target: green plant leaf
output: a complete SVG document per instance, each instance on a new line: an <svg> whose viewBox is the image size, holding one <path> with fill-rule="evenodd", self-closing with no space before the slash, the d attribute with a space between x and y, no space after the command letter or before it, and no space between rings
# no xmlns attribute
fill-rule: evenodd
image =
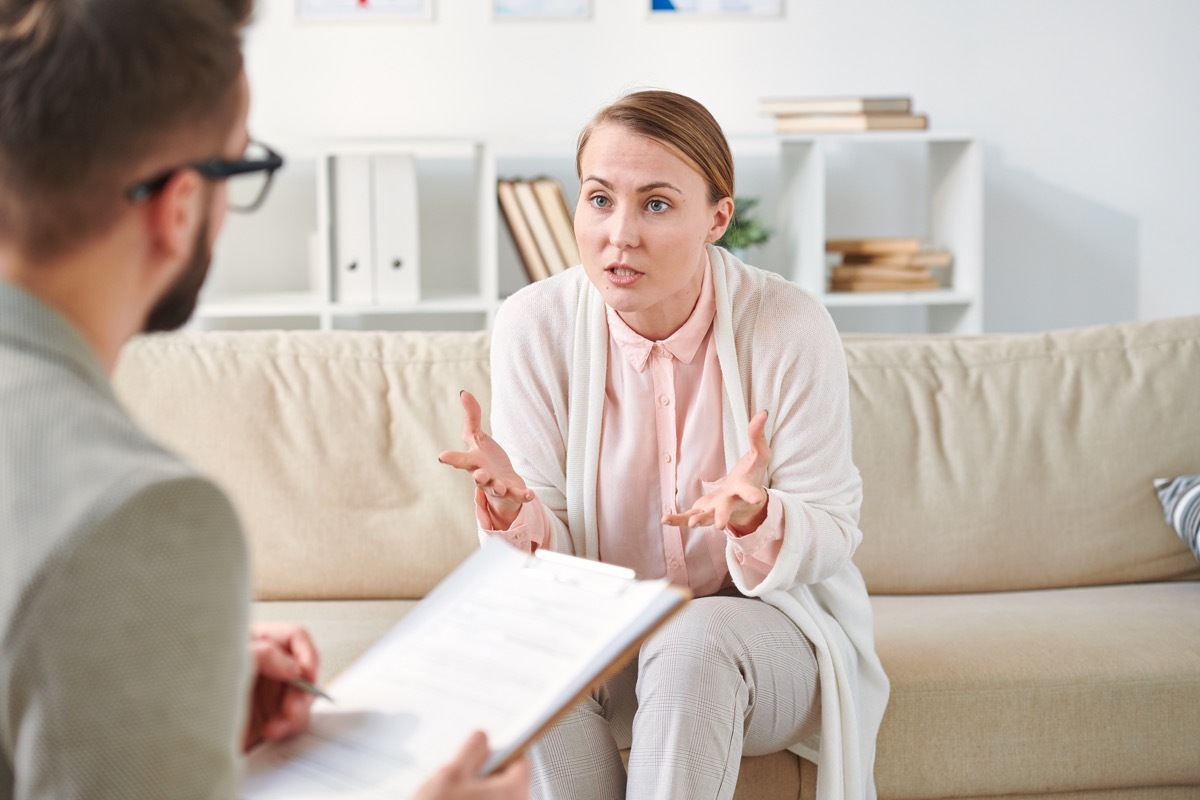
<svg viewBox="0 0 1200 800"><path fill-rule="evenodd" d="M772 231L752 216L750 212L759 202L759 198L743 197L738 197L734 199L735 208L734 215L724 235L718 240L717 244L728 249L741 248L764 243L770 239Z"/></svg>

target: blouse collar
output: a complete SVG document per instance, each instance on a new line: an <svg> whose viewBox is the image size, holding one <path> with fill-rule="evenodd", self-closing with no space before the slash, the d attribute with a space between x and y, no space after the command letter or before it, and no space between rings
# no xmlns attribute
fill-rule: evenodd
<svg viewBox="0 0 1200 800"><path fill-rule="evenodd" d="M612 307L606 305L605 309L610 336L633 367L639 372L645 369L650 355L656 346L663 348L682 363L691 364L713 323L716 308L715 293L712 276L711 256L706 251L706 260L699 298L691 314L682 326L665 340L652 341L643 337L627 325Z"/></svg>

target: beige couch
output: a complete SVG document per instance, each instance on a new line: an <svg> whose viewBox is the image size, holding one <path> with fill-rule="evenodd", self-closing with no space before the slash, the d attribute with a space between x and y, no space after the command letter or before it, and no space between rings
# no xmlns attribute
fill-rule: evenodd
<svg viewBox="0 0 1200 800"><path fill-rule="evenodd" d="M847 338L855 453L865 486L859 563L874 597L878 649L894 688L878 743L877 780L880 798L1059 798L1069 800L1200 798L1200 569L1161 514L1151 479L1200 471L1200 317L1022 336ZM472 389L487 406L489 383L486 334L292 333L247 332L169 335L142 339L126 350L117 375L118 390L146 426L228 487L248 527L261 617L303 621L324 650L326 676L343 668L476 546L469 478L437 463L437 452L460 443L459 389ZM811 797L815 767L788 754L744 760L738 798Z"/></svg>

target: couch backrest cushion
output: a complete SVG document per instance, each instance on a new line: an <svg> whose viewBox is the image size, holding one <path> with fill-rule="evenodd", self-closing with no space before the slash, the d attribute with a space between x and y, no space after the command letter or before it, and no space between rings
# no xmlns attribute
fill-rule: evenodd
<svg viewBox="0 0 1200 800"><path fill-rule="evenodd" d="M115 379L118 392L134 414L152 433L216 479L232 495L250 539L257 593L261 599L419 598L477 546L470 477L435 461L442 450L461 447L460 389L469 389L480 398L487 419L489 400L488 338L485 333L211 332L139 337L124 350Z"/></svg>
<svg viewBox="0 0 1200 800"><path fill-rule="evenodd" d="M879 593L969 592L1132 582L1198 576L1196 561L1164 521L1152 479L1200 471L1200 316L1026 335L943 336L887 338L846 336L845 343L850 376L855 459L864 479L863 541L856 558L871 591Z"/></svg>
<svg viewBox="0 0 1200 800"><path fill-rule="evenodd" d="M864 478L863 541L856 558L871 590L878 593L967 592L1101 584L1200 576L1195 559L1163 519L1152 479L1200 472L1200 321L1199 317L1027 335L844 337L850 378L855 458ZM224 485L240 511L250 539L258 594L263 599L414 598L423 594L476 547L470 477L435 462L440 451L461 446L460 388L474 391L487 412L490 402L486 333L395 333L338 331L189 333L141 337L125 349L115 378L118 391L144 426Z"/></svg>

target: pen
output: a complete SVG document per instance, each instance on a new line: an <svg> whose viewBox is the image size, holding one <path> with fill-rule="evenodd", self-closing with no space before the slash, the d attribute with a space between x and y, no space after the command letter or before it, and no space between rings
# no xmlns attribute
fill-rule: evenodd
<svg viewBox="0 0 1200 800"><path fill-rule="evenodd" d="M322 698L330 702L334 702L332 697L316 685L308 681L301 679L296 679L288 681L288 685Z"/></svg>

